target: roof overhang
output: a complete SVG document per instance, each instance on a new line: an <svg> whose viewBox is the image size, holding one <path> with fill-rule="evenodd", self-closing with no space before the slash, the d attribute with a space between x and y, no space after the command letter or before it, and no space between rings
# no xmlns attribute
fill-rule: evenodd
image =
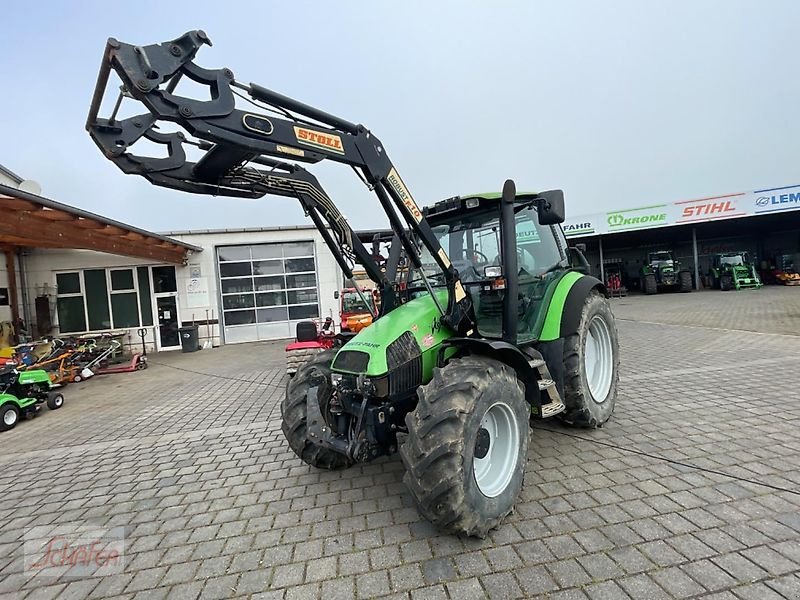
<svg viewBox="0 0 800 600"><path fill-rule="evenodd" d="M33 194L0 184L0 246L6 247L85 249L143 259L149 261L176 264L185 264L188 252L201 252L202 248L177 240L128 225Z"/></svg>

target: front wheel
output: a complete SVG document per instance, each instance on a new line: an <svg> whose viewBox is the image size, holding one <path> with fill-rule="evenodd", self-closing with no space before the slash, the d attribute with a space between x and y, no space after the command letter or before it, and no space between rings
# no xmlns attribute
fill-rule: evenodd
<svg viewBox="0 0 800 600"><path fill-rule="evenodd" d="M8 403L0 407L0 431L6 431L15 427L19 421L20 415L19 408L14 404Z"/></svg>
<svg viewBox="0 0 800 600"><path fill-rule="evenodd" d="M530 410L521 385L512 369L499 361L477 356L452 359L444 368L435 369L432 381L418 390L418 406L405 417L409 435L399 450L406 469L404 481L423 516L446 532L483 537L511 512L522 487L527 457Z"/></svg>
<svg viewBox="0 0 800 600"><path fill-rule="evenodd" d="M650 295L656 294L658 290L657 287L657 282L655 274L650 273L644 276L643 280L644 286L644 290L645 294Z"/></svg>
<svg viewBox="0 0 800 600"><path fill-rule="evenodd" d="M731 276L726 274L722 276L720 283L720 289L723 291L730 291L733 287L733 280Z"/></svg>
<svg viewBox="0 0 800 600"><path fill-rule="evenodd" d="M297 370L296 376L287 383L285 398L281 404L282 430L291 448L298 457L308 464L321 469L334 470L345 468L353 464L349 457L313 443L307 439L307 394L316 376L323 375L326 382L329 377L331 363L336 354L336 350L329 350L316 354ZM331 393L330 386L324 383L317 394L320 402Z"/></svg>
<svg viewBox="0 0 800 600"><path fill-rule="evenodd" d="M684 292L684 293L692 291L692 281L691 274L687 271L681 271L679 274L679 278L680 292Z"/></svg>
<svg viewBox="0 0 800 600"><path fill-rule="evenodd" d="M56 410L62 407L64 403L64 398L63 394L57 392L49 394L46 402L49 409L52 410Z"/></svg>
<svg viewBox="0 0 800 600"><path fill-rule="evenodd" d="M578 331L564 338L564 365L565 369L564 386L566 410L560 416L561 420L574 426L594 428L602 426L612 415L615 407L619 374L619 346L616 325L608 300L597 291L592 291L587 297L582 308Z"/></svg>

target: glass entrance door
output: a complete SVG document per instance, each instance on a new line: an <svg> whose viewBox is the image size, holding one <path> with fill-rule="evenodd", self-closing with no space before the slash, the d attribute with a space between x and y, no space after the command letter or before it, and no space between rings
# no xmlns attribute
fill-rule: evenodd
<svg viewBox="0 0 800 600"><path fill-rule="evenodd" d="M177 312L177 296L163 296L156 298L158 321L160 349L162 350L180 347L180 340L178 328L180 323Z"/></svg>

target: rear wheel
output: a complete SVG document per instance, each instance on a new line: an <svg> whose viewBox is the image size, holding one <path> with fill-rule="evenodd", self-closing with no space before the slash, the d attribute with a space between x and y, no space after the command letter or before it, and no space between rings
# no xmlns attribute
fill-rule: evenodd
<svg viewBox="0 0 800 600"><path fill-rule="evenodd" d="M312 443L306 437L307 410L306 405L307 394L316 376L323 375L329 382L330 366L337 350L328 350L316 354L297 370L296 376L290 380L287 385L285 397L281 405L282 423L282 430L291 448L299 458L310 465L322 469L333 470L345 468L351 465L352 461L344 455ZM321 384L317 397L322 401L331 392L329 384Z"/></svg>
<svg viewBox="0 0 800 600"><path fill-rule="evenodd" d="M607 299L597 291L592 291L587 297L582 310L578 332L564 338L564 359L565 367L564 390L566 411L560 415L561 420L571 425L594 428L602 426L611 416L615 407L619 374L619 346L616 325Z"/></svg>
<svg viewBox="0 0 800 600"><path fill-rule="evenodd" d="M721 277L720 284L720 289L723 291L730 291L733 287L733 280L730 274L726 274Z"/></svg>
<svg viewBox="0 0 800 600"><path fill-rule="evenodd" d="M20 417L20 413L19 408L14 404L8 403L0 407L0 431L6 431L15 427L18 422Z"/></svg>
<svg viewBox="0 0 800 600"><path fill-rule="evenodd" d="M644 289L645 294L650 295L657 293L657 283L655 274L648 274L643 277Z"/></svg>
<svg viewBox="0 0 800 600"><path fill-rule="evenodd" d="M681 271L679 274L679 278L680 292L692 292L692 281L691 274L687 271Z"/></svg>
<svg viewBox="0 0 800 600"><path fill-rule="evenodd" d="M442 369L435 369L432 381L418 390L419 403L414 411L405 417L409 435L399 450L406 469L404 480L422 515L444 531L483 537L511 512L522 486L527 457L530 410L521 385L512 369L500 361L476 356L453 359Z"/></svg>

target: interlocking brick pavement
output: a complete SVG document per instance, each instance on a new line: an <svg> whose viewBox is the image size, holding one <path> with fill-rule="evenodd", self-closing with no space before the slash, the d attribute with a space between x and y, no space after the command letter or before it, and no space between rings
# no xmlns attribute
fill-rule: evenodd
<svg viewBox="0 0 800 600"><path fill-rule="evenodd" d="M757 292L680 294L614 299L624 357L619 402L614 419L598 431L573 430L552 422L540 423L532 430L527 479L515 515L483 541L441 535L418 516L402 483L403 467L396 456L338 472L320 472L301 463L287 448L280 431L278 403L285 385L281 344L247 344L188 354L157 355L146 372L101 377L66 389L67 403L59 412L42 414L0 437L0 599L71 598L404 598L408 599L549 597L554 598L800 598L800 391L794 383L800 336L774 333L800 333L796 288L766 288ZM66 524L125 527L126 571L108 577L58 581L24 574L22 544L26 528Z"/></svg>

